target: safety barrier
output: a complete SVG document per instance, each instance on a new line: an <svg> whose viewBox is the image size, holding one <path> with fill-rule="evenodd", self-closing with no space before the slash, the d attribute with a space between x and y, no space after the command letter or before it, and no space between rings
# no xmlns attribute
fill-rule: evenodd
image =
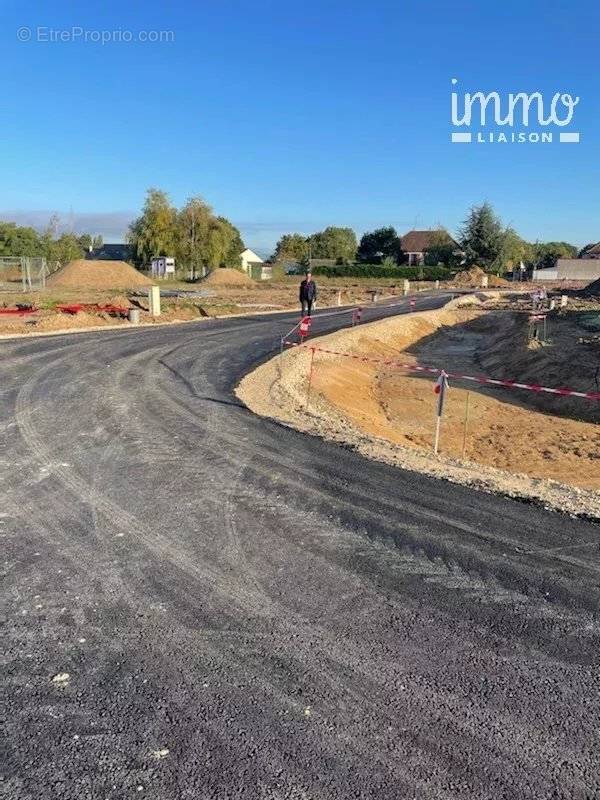
<svg viewBox="0 0 600 800"><path fill-rule="evenodd" d="M487 431L481 428L482 415L489 415L494 393L475 394L469 386L489 387L515 394L519 391L562 398L576 398L588 408L576 411L573 419L565 419L565 425L575 425L600 422L600 391L585 391L563 386L547 386L514 379L502 379L447 370L441 367L410 363L394 358L383 358L356 354L308 343L288 341L283 345L307 352L304 408L312 414L328 413L314 395L317 386L321 397L325 384L316 382L322 366L335 364L336 360L376 366L383 386L387 386L385 419L397 419L398 427L393 427L394 434L409 434L415 448L431 447L437 456L440 445L440 431L443 425L444 451L465 459L469 443L477 440L477 448L488 447L490 431L505 424L509 433L517 415L535 412L537 403L523 409L522 400L512 401L515 411L496 411L491 407L492 414L498 413L504 419L488 418ZM556 437L558 451L577 431L566 434L562 427L547 428L539 417L532 431L533 418L519 418L521 439L535 450L536 430L540 433L538 452L544 453L549 441ZM394 371L407 374L429 376L435 382L422 384L436 393L435 407L422 401L426 398L411 384L395 384ZM583 450L594 449L595 434L582 430ZM363 395L357 393L348 408L354 408L372 393L367 387ZM348 391L352 394L361 383L354 373L349 373ZM337 372L332 385L340 391L341 373ZM345 408L346 396L342 389L340 408ZM364 415L362 410L356 420L377 418ZM559 406L555 406L556 414L564 413ZM549 411L546 403L541 411ZM597 458L589 454L584 458Z"/></svg>
<svg viewBox="0 0 600 800"><path fill-rule="evenodd" d="M414 371L439 375L443 373L449 378L458 379L497 386L510 389L521 389L534 392L544 392L562 396L574 396L596 401L600 401L600 392L582 392L565 387L548 387L536 384L529 384L510 379L494 379L488 376L475 376L445 371L443 368L432 367L423 365L404 363L389 359L380 359L327 349L316 346L310 345L310 350L366 362L374 363ZM290 346L307 346L287 341L283 344Z"/></svg>

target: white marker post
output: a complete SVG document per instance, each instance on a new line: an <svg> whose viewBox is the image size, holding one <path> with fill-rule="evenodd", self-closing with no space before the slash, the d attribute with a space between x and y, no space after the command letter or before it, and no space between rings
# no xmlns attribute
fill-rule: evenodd
<svg viewBox="0 0 600 800"><path fill-rule="evenodd" d="M441 419L443 414L446 390L449 386L447 373L443 370L442 370L434 388L435 393L438 394L437 412L434 445L434 454L438 455Z"/></svg>
<svg viewBox="0 0 600 800"><path fill-rule="evenodd" d="M149 311L151 316L156 317L161 315L160 292L160 288L157 286L150 286L148 293L149 307Z"/></svg>

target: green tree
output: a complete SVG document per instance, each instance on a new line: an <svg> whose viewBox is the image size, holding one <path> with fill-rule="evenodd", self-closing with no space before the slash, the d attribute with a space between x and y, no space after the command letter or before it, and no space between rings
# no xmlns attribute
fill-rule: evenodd
<svg viewBox="0 0 600 800"><path fill-rule="evenodd" d="M88 251L93 247L93 240L91 234L85 233L78 236L77 239L79 243L83 250Z"/></svg>
<svg viewBox="0 0 600 800"><path fill-rule="evenodd" d="M308 238L301 234L297 233L283 234L277 243L272 258L273 261L280 261L291 260L300 262L308 257L309 245Z"/></svg>
<svg viewBox="0 0 600 800"><path fill-rule="evenodd" d="M459 240L465 254L467 266L476 264L487 269L493 269L498 267L501 261L503 249L504 231L501 221L495 213L491 205L486 202L481 205L472 207L467 218L464 222L459 235Z"/></svg>
<svg viewBox="0 0 600 800"><path fill-rule="evenodd" d="M314 234L310 238L310 245L311 257L316 258L340 259L344 262L352 261L356 258L357 244L356 235L351 228L343 227L329 226L322 231Z"/></svg>
<svg viewBox="0 0 600 800"><path fill-rule="evenodd" d="M241 254L245 248L240 232L230 221L221 216L216 219L224 228L228 238L228 241L224 257L221 265L237 269L241 269Z"/></svg>
<svg viewBox="0 0 600 800"><path fill-rule="evenodd" d="M210 224L207 239L204 261L208 269L212 270L222 266L225 260L231 240L230 233L225 226L218 219L213 218Z"/></svg>
<svg viewBox="0 0 600 800"><path fill-rule="evenodd" d="M178 232L177 227L177 210L171 204L166 193L151 187L147 192L146 200L140 217L131 223L128 234L128 241L133 247L136 260L138 264L145 265L149 263L154 256L167 255L173 255L177 245Z"/></svg>
<svg viewBox="0 0 600 800"><path fill-rule="evenodd" d="M459 252L456 244L446 229L441 226L433 231L430 239L430 243L424 256L424 262L426 266L433 266L442 265L448 267L452 267L458 265L462 256Z"/></svg>
<svg viewBox="0 0 600 800"><path fill-rule="evenodd" d="M501 271L511 270L517 268L521 261L526 265L532 264L534 259L534 249L532 245L517 234L517 232L509 225L504 232L501 259Z"/></svg>
<svg viewBox="0 0 600 800"><path fill-rule="evenodd" d="M54 239L48 230L43 238L44 240L44 255L47 261L51 263L59 262L62 266L70 261L83 258L85 254L84 248L80 244L78 237L71 233L65 233Z"/></svg>
<svg viewBox="0 0 600 800"><path fill-rule="evenodd" d="M103 245L103 239L102 235L95 235L93 239L92 245L93 249L100 249Z"/></svg>
<svg viewBox="0 0 600 800"><path fill-rule="evenodd" d="M576 258L578 254L578 247L562 241L553 241L544 243L537 242L534 246L534 262L536 267L540 269L554 267L558 258Z"/></svg>
<svg viewBox="0 0 600 800"><path fill-rule="evenodd" d="M199 275L203 267L207 266L205 261L210 227L213 216L211 207L200 197L190 197L177 216L177 225L178 231L176 256L177 262L189 267L192 271L193 279Z"/></svg>
<svg viewBox="0 0 600 800"><path fill-rule="evenodd" d="M396 264L400 262L402 255L401 240L393 226L387 226L365 233L361 238L357 253L359 261L374 263L383 258L392 258Z"/></svg>
<svg viewBox="0 0 600 800"><path fill-rule="evenodd" d="M0 222L0 256L30 257L39 256L43 256L43 244L40 236L33 228L18 226L12 222Z"/></svg>

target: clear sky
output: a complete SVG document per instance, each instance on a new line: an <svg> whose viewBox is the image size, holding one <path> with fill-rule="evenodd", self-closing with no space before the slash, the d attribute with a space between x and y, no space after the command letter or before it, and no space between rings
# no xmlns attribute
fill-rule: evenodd
<svg viewBox="0 0 600 800"><path fill-rule="evenodd" d="M3 68L0 139L0 217L43 224L54 210L80 228L102 233L108 241L121 241L128 220L139 211L148 186L164 188L177 205L196 193L240 227L247 245L268 252L283 231L313 232L329 224L353 226L358 233L389 223L403 231L443 224L454 232L471 205L489 199L503 219L530 240L567 239L579 244L600 240L600 4L595 0L528 0L432 2L237 0L169 0L28 3L1 0L3 21L0 37ZM451 144L450 95L454 76L461 91L542 92L549 102L557 90L581 97L571 129L581 132L580 144ZM171 42L138 42L139 31L170 31ZM49 41L53 30L70 32L75 25L75 41ZM104 44L93 40L102 30L127 32Z"/></svg>

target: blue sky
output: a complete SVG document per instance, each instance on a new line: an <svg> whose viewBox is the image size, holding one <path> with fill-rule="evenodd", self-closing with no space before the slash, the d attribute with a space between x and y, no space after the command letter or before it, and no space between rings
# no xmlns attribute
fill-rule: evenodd
<svg viewBox="0 0 600 800"><path fill-rule="evenodd" d="M2 0L3 97L0 112L0 217L41 224L56 210L68 224L71 208L75 227L103 233L107 240L120 241L128 220L139 211L149 185L165 189L177 205L197 193L240 227L247 245L268 252L283 231L313 232L329 224L350 225L359 233L387 223L401 231L443 224L454 232L471 205L488 199L502 217L528 239L567 239L579 244L600 239L600 74L597 55L600 5L592 0L505 2L316 2L254 1L186 2L129 1L28 3ZM580 144L524 145L450 144L451 78L458 78L460 91L541 92L549 101L557 90L581 97L571 129L581 131ZM139 31L172 31L173 42L137 42ZM91 42L102 31L130 31L134 41ZM71 32L73 27L85 30L72 41L50 41L50 30Z"/></svg>

